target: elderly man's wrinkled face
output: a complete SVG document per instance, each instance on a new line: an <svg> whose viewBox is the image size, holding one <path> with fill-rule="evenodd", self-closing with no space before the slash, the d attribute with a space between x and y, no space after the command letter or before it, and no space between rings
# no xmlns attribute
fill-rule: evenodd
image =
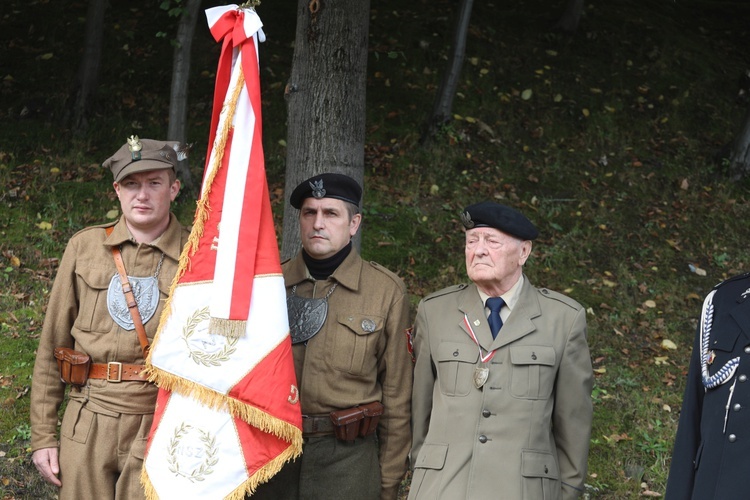
<svg viewBox="0 0 750 500"><path fill-rule="evenodd" d="M347 245L358 229L361 219L361 214L350 215L345 201L331 198L324 198L318 199L309 197L305 199L300 210L300 229L302 245L306 252L315 259L324 259L332 256Z"/></svg>
<svg viewBox="0 0 750 500"><path fill-rule="evenodd" d="M465 234L465 252L467 273L470 279L483 291L491 296L498 296L510 289L516 282L522 274L522 267L530 253L532 245L530 241L521 240L494 228L486 227L468 229Z"/></svg>

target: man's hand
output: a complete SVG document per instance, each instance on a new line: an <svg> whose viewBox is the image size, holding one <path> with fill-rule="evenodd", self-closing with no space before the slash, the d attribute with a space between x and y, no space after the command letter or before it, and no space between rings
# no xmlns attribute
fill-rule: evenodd
<svg viewBox="0 0 750 500"><path fill-rule="evenodd" d="M46 481L56 486L60 487L62 484L58 477L59 471L58 452L58 448L43 448L33 452L32 457L32 461L44 479Z"/></svg>

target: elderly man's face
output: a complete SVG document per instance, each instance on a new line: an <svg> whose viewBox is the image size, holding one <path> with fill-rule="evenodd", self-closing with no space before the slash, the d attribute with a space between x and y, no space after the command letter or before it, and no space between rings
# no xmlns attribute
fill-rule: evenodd
<svg viewBox="0 0 750 500"><path fill-rule="evenodd" d="M522 274L522 267L531 252L531 242L521 240L494 228L481 227L467 230L465 234L465 252L467 273L470 279L483 291L491 296L498 296L511 288Z"/></svg>
<svg viewBox="0 0 750 500"><path fill-rule="evenodd" d="M306 252L315 259L324 259L332 256L347 245L358 229L361 219L361 214L356 214L350 218L346 203L341 200L330 198L324 198L318 199L310 197L304 200L300 212L300 229L302 245Z"/></svg>

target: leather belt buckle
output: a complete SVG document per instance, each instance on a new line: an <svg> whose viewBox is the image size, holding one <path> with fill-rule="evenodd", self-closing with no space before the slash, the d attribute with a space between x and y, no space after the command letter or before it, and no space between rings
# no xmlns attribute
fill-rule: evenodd
<svg viewBox="0 0 750 500"><path fill-rule="evenodd" d="M122 363L118 362L107 362L107 374L106 379L108 382L119 383L122 381ZM112 371L113 367L116 371L116 377L112 377Z"/></svg>

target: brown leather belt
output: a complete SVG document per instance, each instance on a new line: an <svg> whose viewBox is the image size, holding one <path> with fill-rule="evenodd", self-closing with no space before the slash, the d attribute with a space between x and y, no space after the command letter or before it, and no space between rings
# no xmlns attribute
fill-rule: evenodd
<svg viewBox="0 0 750 500"><path fill-rule="evenodd" d="M145 365L128 364L116 362L111 362L107 363L92 363L90 369L88 376L89 379L101 379L116 383L123 381L148 381L148 377L145 373Z"/></svg>
<svg viewBox="0 0 750 500"><path fill-rule="evenodd" d="M329 415L302 415L302 425L303 435L326 435L334 433L334 425Z"/></svg>

